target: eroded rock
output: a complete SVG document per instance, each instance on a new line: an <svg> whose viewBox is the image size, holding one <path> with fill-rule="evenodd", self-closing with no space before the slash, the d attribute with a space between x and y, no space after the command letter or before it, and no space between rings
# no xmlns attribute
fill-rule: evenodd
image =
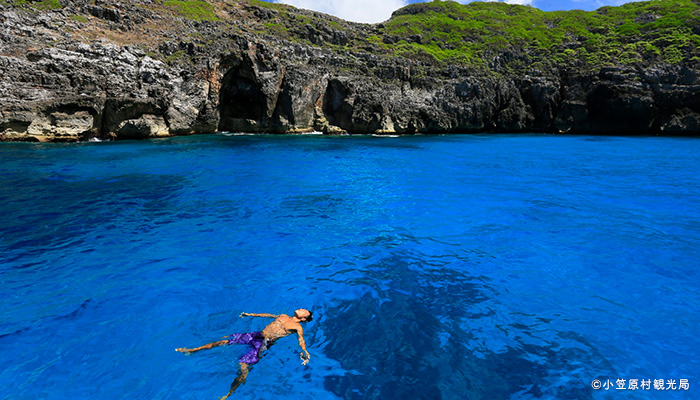
<svg viewBox="0 0 700 400"><path fill-rule="evenodd" d="M170 135L169 129L163 117L149 114L145 114L139 118L126 120L120 123L114 133L116 135L116 139L142 139L149 138L166 137Z"/></svg>

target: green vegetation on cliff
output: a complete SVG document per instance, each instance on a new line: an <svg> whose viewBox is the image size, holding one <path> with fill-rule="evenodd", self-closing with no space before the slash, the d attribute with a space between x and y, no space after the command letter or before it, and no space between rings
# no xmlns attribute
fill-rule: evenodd
<svg viewBox="0 0 700 400"><path fill-rule="evenodd" d="M650 64L661 61L669 63L698 62L698 49L700 43L700 8L695 1L687 0L669 1L655 0L645 2L629 3L619 7L604 7L592 12L576 10L570 11L544 12L531 7L492 2L475 2L464 5L451 1L438 1L411 5L397 11L386 24L382 41L375 37L375 43L386 49L391 49L406 57L452 63L486 63L500 53L512 58L508 62L515 68L518 62L548 64L574 63L594 67L615 64Z"/></svg>
<svg viewBox="0 0 700 400"><path fill-rule="evenodd" d="M165 6L172 9L181 16L198 21L213 21L218 19L215 14L215 9L213 5L205 1L181 1L169 0L164 2Z"/></svg>
<svg viewBox="0 0 700 400"><path fill-rule="evenodd" d="M34 1L26 0L4 0L0 1L0 5L10 5L22 8L32 8L40 10L46 10L63 8L58 0L38 0Z"/></svg>
<svg viewBox="0 0 700 400"><path fill-rule="evenodd" d="M436 1L413 4L396 11L390 20L359 33L357 24L351 24L319 14L301 12L292 7L255 0L242 0L249 6L274 12L261 24L257 32L293 41L300 41L342 50L367 50L374 53L407 58L432 64L453 64L486 67L498 66L510 70L521 70L529 68L544 69L566 65L582 68L598 68L613 65L636 65L644 67L656 64L683 64L700 65L700 0L657 0L630 3L617 7L605 7L589 12L580 10L545 12L532 7L494 2L472 2L464 5L453 1ZM346 41L330 40L339 36L348 37Z"/></svg>
<svg viewBox="0 0 700 400"><path fill-rule="evenodd" d="M119 23L126 22L123 26L105 26L114 41L121 37L127 42L155 43L177 36L190 38L196 46L216 47L224 45L220 40L233 34L253 35L264 40L305 44L338 52L367 52L380 57L399 57L435 66L456 65L496 70L500 72L537 70L548 71L562 67L593 69L614 65L645 67L662 64L700 66L700 0L655 0L630 3L617 7L605 7L589 12L580 10L547 12L528 6L476 1L464 5L454 1L436 1L413 4L400 9L386 22L372 25L353 23L323 14L259 0L154 0L102 4L92 0L82 7L76 7L70 20L85 24L74 28L90 30L95 17ZM60 0L0 0L0 4L33 11L61 8ZM141 11L146 12L143 18L133 16ZM133 21L142 21L141 27L134 25ZM195 29L190 25L193 21L199 23ZM157 24L150 18L159 15Z"/></svg>

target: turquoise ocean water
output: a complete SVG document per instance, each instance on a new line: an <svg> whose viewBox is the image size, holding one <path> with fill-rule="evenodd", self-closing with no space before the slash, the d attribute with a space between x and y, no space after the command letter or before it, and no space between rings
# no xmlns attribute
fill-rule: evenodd
<svg viewBox="0 0 700 400"><path fill-rule="evenodd" d="M517 135L466 135L393 138L239 136L219 134L137 142L62 144L0 144L0 399L215 399L225 394L235 376L242 347L226 346L188 356L173 351L177 347L200 345L232 333L261 330L266 320L237 317L240 312L290 313L301 307L312 309L316 318L304 328L312 362L302 367L295 338L283 338L253 367L247 382L232 398L255 399L700 399L700 139ZM662 379L665 391L653 387Z"/></svg>

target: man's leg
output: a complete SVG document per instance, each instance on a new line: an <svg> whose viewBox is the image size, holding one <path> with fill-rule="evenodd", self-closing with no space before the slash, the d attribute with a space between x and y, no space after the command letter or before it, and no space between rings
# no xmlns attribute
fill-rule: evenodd
<svg viewBox="0 0 700 400"><path fill-rule="evenodd" d="M220 341L214 342L195 348L190 349L184 348L177 348L176 351L188 354L196 352L203 350L207 350L212 348L217 347L228 344L229 340L222 340Z"/></svg>
<svg viewBox="0 0 700 400"><path fill-rule="evenodd" d="M249 368L248 364L244 363L240 363L240 370L238 375L232 384L228 393L219 400L224 400L228 398L232 394L233 394L238 387L245 383L249 372Z"/></svg>

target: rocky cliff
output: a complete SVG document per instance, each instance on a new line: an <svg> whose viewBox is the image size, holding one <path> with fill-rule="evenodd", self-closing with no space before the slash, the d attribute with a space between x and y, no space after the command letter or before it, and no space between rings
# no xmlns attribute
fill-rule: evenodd
<svg viewBox="0 0 700 400"><path fill-rule="evenodd" d="M42 1L0 1L0 140L43 141L73 141L93 139L132 139L224 131L283 133L307 132L400 134L466 132L523 132L619 134L670 134L697 135L700 131L700 63L695 46L700 46L700 13L694 1L683 2L688 17L671 27L653 1L625 10L640 28L630 34L627 25L609 17L618 8L607 8L586 15L591 18L607 18L605 31L593 20L579 32L566 24L570 14L549 14L526 7L501 4L461 5L447 1L412 5L396 12L389 22L374 25L354 24L318 13L253 0L189 1L46 0ZM507 18L523 19L524 13L536 19L537 34L512 32L493 22L500 18L505 26L512 25ZM434 32L412 26L437 17L450 20ZM464 25L478 20L479 15L490 19L480 26ZM455 34L459 36L453 43L445 34Z"/></svg>

